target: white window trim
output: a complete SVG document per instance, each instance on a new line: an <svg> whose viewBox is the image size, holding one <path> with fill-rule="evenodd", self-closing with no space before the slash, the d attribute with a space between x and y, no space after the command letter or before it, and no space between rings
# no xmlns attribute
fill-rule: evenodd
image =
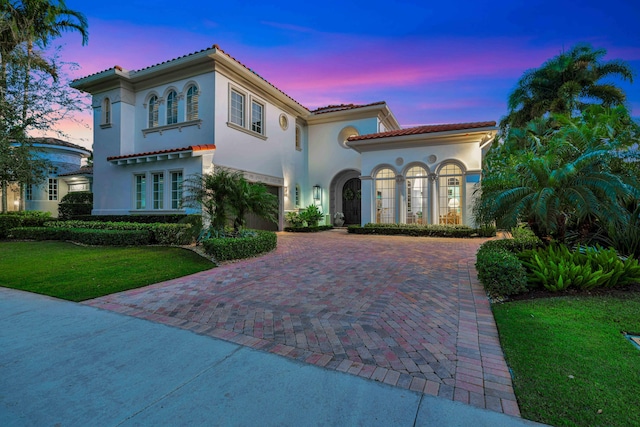
<svg viewBox="0 0 640 427"><path fill-rule="evenodd" d="M150 171L150 178L149 182L151 193L151 204L150 209L155 212L164 211L167 190L166 187L166 171L160 170ZM160 191L158 202L163 207L155 208L156 199L155 197L156 193L155 188L154 189L155 184L154 180L157 175L162 177L161 183L162 187L161 193Z"/></svg>
<svg viewBox="0 0 640 427"><path fill-rule="evenodd" d="M169 170L168 173L169 183L168 181L169 186L168 190L169 194L168 199L169 204L167 205L170 210L177 211L175 210L181 211L183 210L182 203L182 199L184 196L184 183L185 179L184 170L180 169L176 169L174 170ZM178 202L179 208L173 208L173 174L178 173L182 174L181 187L182 187L179 192L181 196Z"/></svg>
<svg viewBox="0 0 640 427"><path fill-rule="evenodd" d="M267 115L266 110L267 103L261 99L252 95L248 94L248 92L230 83L228 89L228 104L227 108L228 112L228 119L227 123L228 127L238 130L263 140L267 140L266 131L267 131L266 120ZM231 122L232 92L236 92L244 97L243 114L243 126ZM252 106L254 102L262 106L262 133L259 133L252 130Z"/></svg>
<svg viewBox="0 0 640 427"><path fill-rule="evenodd" d="M174 89L172 89L167 92L165 99L166 99L165 107L166 105L165 112L165 125L175 125L179 123L179 102L180 94ZM169 123L170 113L170 96L172 93L175 95L172 102L175 104L175 123Z"/></svg>
<svg viewBox="0 0 640 427"><path fill-rule="evenodd" d="M132 211L137 213L145 211L147 209L148 203L149 194L148 189L149 184L148 173L144 172L139 173L133 173L132 180L133 180L132 189L133 187L132 196ZM145 181L144 182L144 208L137 208L137 176L143 176Z"/></svg>
<svg viewBox="0 0 640 427"><path fill-rule="evenodd" d="M198 86L194 83L190 83L185 86L184 95L185 102L184 107L185 121L194 121L199 119L200 115L199 116L200 110L200 90ZM195 89L196 93L196 99L195 106L196 104L195 115L189 120L189 101L188 103L189 95L188 93L191 88ZM192 102L193 100L193 94L192 96Z"/></svg>

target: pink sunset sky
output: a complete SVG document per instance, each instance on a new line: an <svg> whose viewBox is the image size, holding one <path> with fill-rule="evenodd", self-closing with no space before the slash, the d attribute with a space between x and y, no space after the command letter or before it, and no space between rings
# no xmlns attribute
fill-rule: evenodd
<svg viewBox="0 0 640 427"><path fill-rule="evenodd" d="M69 77L78 78L119 65L126 69L135 70L216 45L305 106L311 109L332 104L386 101L403 127L427 124L498 120L506 113L506 99L522 73L580 42L607 49L607 59L623 59L640 72L640 4L634 0L582 1L578 10L574 2L541 0L527 6L507 1L491 3L491 8L474 2L451 2L447 5L408 1L327 2L308 5L289 1L254 3L248 1L204 3L187 0L178 3L159 0L154 2L113 0L108 3L66 0L67 7L86 14L89 24L89 44L82 47L80 35L71 33L56 41L63 44L62 60L80 65ZM91 112L88 107L76 120L58 124L72 142L88 147L92 144ZM616 82L625 89L633 116L640 116L640 83Z"/></svg>

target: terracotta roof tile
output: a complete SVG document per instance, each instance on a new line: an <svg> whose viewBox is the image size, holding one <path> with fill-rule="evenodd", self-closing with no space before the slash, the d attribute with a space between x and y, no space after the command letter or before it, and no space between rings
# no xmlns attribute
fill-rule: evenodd
<svg viewBox="0 0 640 427"><path fill-rule="evenodd" d="M31 138L31 142L35 144L42 144L58 146L77 149L86 151L91 152L91 150L85 147L55 138L49 137L34 137L36 138Z"/></svg>
<svg viewBox="0 0 640 427"><path fill-rule="evenodd" d="M314 114L320 114L338 111L352 110L353 109L362 108L377 105L384 105L385 103L384 101L374 102L374 103L358 105L359 104L345 104L331 105L315 109L315 110L310 111Z"/></svg>
<svg viewBox="0 0 640 427"><path fill-rule="evenodd" d="M261 76L253 70L222 49L216 43L213 46L175 58L155 64L136 70L130 72L130 76L134 77L136 73L161 65L211 50L218 50L235 62L247 70L255 75L269 85L293 101L307 110L309 109L304 106ZM114 69L121 71L124 69L118 65L113 67L78 79L73 80L74 82L81 79L92 76Z"/></svg>
<svg viewBox="0 0 640 427"><path fill-rule="evenodd" d="M188 151L197 152L195 151L215 150L216 148L215 144L207 144L205 145L198 145L179 148L170 149L148 152L139 153L117 156L113 156L107 157L107 161L117 160L129 158L148 156L164 154L168 154Z"/></svg>
<svg viewBox="0 0 640 427"><path fill-rule="evenodd" d="M348 141L357 141L393 137L411 135L415 135L441 132L483 128L496 126L496 121L487 121L485 122L474 122L468 123L448 124L428 125L409 128L378 133L355 136L348 138Z"/></svg>
<svg viewBox="0 0 640 427"><path fill-rule="evenodd" d="M79 169L74 171L73 171L57 175L60 177L64 176L81 175L92 175L93 173L93 167L91 166L84 166Z"/></svg>

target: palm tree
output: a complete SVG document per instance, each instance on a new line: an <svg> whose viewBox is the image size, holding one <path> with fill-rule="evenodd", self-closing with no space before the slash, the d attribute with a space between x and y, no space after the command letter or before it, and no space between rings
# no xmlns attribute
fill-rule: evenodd
<svg viewBox="0 0 640 427"><path fill-rule="evenodd" d="M184 201L184 205L202 209L210 221L210 229L217 231L224 230L225 226L230 223L230 218L232 210L230 202L237 190L238 182L242 176L241 172L228 170L224 168L216 167L214 173L201 174L197 174L184 181L184 188L185 192Z"/></svg>
<svg viewBox="0 0 640 427"><path fill-rule="evenodd" d="M249 213L253 213L271 222L277 222L278 202L277 196L268 192L267 187L261 183L249 183L243 176L238 182L236 189L231 198L231 205L235 212L234 229L237 231L246 224L246 217Z"/></svg>
<svg viewBox="0 0 640 427"><path fill-rule="evenodd" d="M589 44L579 44L569 50L547 61L539 68L526 71L509 97L508 102L509 113L501 120L500 126L522 127L530 120L551 113L571 114L577 110L583 111L590 104L599 103L606 107L610 107L624 104L626 98L624 92L614 84L601 82L605 77L616 77L629 82L633 82L633 72L629 64L619 60L605 61L601 59L607 54L605 49L593 49Z"/></svg>
<svg viewBox="0 0 640 427"><path fill-rule="evenodd" d="M540 126L535 137L524 135L521 129L510 129L504 144L495 148L488 158L483 171L482 191L475 210L477 223L485 223L494 220L510 228L520 221L527 221L539 237L553 236L560 240L564 240L567 224L577 225L598 218L605 224L623 218L625 214L624 205L638 195L638 183L624 171L611 169L619 151L627 148L637 140L637 132L630 130L628 112L622 107L612 110L593 105L577 118L560 115L553 115L553 130L549 131ZM508 143L512 139L517 142Z"/></svg>

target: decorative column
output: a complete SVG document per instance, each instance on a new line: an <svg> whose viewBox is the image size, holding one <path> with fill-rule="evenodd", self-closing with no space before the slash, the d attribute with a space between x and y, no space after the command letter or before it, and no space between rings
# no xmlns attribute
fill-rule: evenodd
<svg viewBox="0 0 640 427"><path fill-rule="evenodd" d="M395 221L397 223L406 223L406 189L405 180L404 176L400 175L396 175L396 198Z"/></svg>
<svg viewBox="0 0 640 427"><path fill-rule="evenodd" d="M438 176L434 173L430 173L429 176L429 199L431 203L431 224L438 224L439 222L438 210L439 198L437 192L437 180Z"/></svg>
<svg viewBox="0 0 640 427"><path fill-rule="evenodd" d="M375 216L375 200L374 191L373 180L371 176L360 176L361 184L361 225L374 222Z"/></svg>

